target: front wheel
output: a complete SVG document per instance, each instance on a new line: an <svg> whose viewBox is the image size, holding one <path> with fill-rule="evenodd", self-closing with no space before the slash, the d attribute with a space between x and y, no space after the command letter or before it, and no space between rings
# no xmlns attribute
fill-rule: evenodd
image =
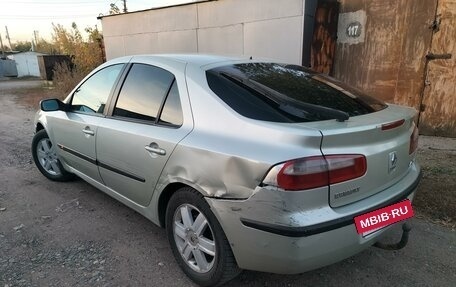
<svg viewBox="0 0 456 287"><path fill-rule="evenodd" d="M238 267L226 237L221 227L204 198L195 190L188 187L180 189L174 193L169 202L166 213L166 228L169 242L176 260L188 277L201 286L215 286L220 285L236 277L241 271Z"/></svg>
<svg viewBox="0 0 456 287"><path fill-rule="evenodd" d="M56 146L51 142L45 130L43 128L34 135L32 142L32 154L35 164L43 175L52 180L57 181L68 181L74 178L74 175L68 172L64 169L57 156Z"/></svg>

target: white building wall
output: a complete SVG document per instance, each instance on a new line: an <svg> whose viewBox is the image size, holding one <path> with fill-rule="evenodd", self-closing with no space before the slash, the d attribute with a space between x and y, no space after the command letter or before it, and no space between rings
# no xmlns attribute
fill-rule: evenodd
<svg viewBox="0 0 456 287"><path fill-rule="evenodd" d="M37 56L39 55L43 55L42 53L32 52L24 52L22 53L15 54L8 56L8 57L16 62L17 74L18 77L31 76L40 77L40 73L38 64L38 60Z"/></svg>
<svg viewBox="0 0 456 287"><path fill-rule="evenodd" d="M244 54L244 24L236 24L232 25L219 27L203 28L198 29L198 52L203 53L215 53L240 55Z"/></svg>
<svg viewBox="0 0 456 287"><path fill-rule="evenodd" d="M302 60L302 50L305 0L218 0L185 5L103 17L102 22L107 59L134 54L159 53L211 53L267 57L290 63L301 64Z"/></svg>
<svg viewBox="0 0 456 287"><path fill-rule="evenodd" d="M246 23L244 27L244 53L248 55L253 54L265 57L274 58L278 56L280 60L288 63L301 64L302 60L303 17L299 16L292 17L282 18Z"/></svg>

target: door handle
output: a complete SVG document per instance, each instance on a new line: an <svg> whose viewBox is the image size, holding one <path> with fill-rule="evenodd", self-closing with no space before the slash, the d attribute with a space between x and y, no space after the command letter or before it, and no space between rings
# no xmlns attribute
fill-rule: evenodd
<svg viewBox="0 0 456 287"><path fill-rule="evenodd" d="M165 154L166 156L166 151L163 149L159 147L157 143L154 142L149 145L145 146L145 149L149 152L164 156Z"/></svg>
<svg viewBox="0 0 456 287"><path fill-rule="evenodd" d="M88 127L85 127L82 131L83 133L87 135L94 136L95 134L96 133L89 128L91 127L86 126Z"/></svg>

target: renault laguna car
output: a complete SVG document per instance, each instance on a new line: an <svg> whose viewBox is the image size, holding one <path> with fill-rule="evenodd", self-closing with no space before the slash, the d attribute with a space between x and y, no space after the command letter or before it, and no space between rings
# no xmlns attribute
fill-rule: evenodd
<svg viewBox="0 0 456 287"><path fill-rule="evenodd" d="M197 283L204 286L219 285L235 277L243 269L286 274L300 273L333 263L353 255L376 243L391 227L386 227L367 234L358 234L354 222L355 217L406 199L413 200L421 171L415 160L418 136L414 109L385 103L370 97L331 78L303 67L250 58L203 55L142 55L118 58L103 64L91 73L62 101L55 99L43 100L35 119L36 131L32 144L32 154L37 167L45 177L57 181L67 181L77 176L145 216L154 223L165 228L176 260L186 274Z"/></svg>

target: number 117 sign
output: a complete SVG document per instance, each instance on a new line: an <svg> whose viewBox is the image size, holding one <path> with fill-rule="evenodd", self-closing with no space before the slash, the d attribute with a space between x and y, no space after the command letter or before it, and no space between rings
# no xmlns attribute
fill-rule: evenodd
<svg viewBox="0 0 456 287"><path fill-rule="evenodd" d="M349 37L357 38L358 37L361 35L361 31L362 27L361 23L357 21L353 22L351 22L347 27L346 32Z"/></svg>

